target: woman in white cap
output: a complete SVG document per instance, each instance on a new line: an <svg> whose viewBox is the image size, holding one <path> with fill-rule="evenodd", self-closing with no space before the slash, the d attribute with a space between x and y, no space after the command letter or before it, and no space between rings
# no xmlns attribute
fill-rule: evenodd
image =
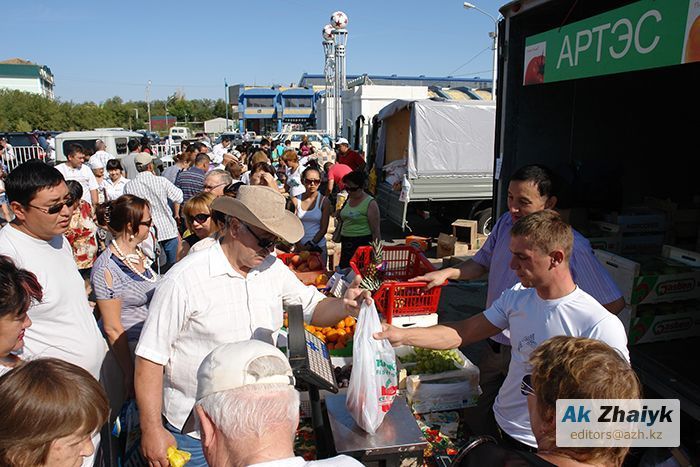
<svg viewBox="0 0 700 467"><path fill-rule="evenodd" d="M105 179L104 175L105 171L105 166L101 159L97 158L93 155L88 162L97 182L98 186L97 193L98 191L98 204L102 204L107 200L105 186Z"/></svg>

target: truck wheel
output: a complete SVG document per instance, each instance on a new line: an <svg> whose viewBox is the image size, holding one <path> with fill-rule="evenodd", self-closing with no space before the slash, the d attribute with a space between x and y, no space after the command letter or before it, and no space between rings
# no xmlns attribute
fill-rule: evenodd
<svg viewBox="0 0 700 467"><path fill-rule="evenodd" d="M484 210L477 213L478 228L478 232L485 235L489 235L493 226L492 208L488 208Z"/></svg>

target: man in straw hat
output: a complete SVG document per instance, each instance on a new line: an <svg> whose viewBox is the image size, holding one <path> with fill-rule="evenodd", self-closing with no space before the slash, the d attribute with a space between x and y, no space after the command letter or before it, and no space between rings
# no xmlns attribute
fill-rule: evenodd
<svg viewBox="0 0 700 467"><path fill-rule="evenodd" d="M182 430L184 423L195 402L197 391L197 370L207 354L221 344L256 339L272 343L283 322L283 306L297 303L303 307L305 320L319 326L333 325L348 314L357 315L362 300L369 299L369 293L360 289L358 276L343 298L327 298L313 287L303 285L289 269L271 254L278 238L294 244L303 236L303 227L299 219L285 208L285 198L275 190L260 186L242 186L236 198L220 197L213 202L212 209L226 215L221 240L208 249L189 255L174 266L162 280L153 297L136 351L135 388L141 417L142 449L151 465L167 467L166 449L174 445L193 454L188 466L206 465L197 431Z"/></svg>
<svg viewBox="0 0 700 467"><path fill-rule="evenodd" d="M294 388L295 380L288 359L278 348L260 341L252 340L222 345L213 350L204 360L199 368L197 376L198 382L196 403L188 422L194 424L197 417L202 435L201 441L207 462L213 467L224 467L236 465L267 465L272 462L276 466L319 467L323 466L348 467L362 466L361 462L344 455L322 460L306 462L303 458L294 456L294 437L298 426L300 400L298 391Z"/></svg>

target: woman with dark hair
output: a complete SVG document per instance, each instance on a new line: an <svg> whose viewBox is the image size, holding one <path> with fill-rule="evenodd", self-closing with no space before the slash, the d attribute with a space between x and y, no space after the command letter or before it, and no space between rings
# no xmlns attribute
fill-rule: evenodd
<svg viewBox="0 0 700 467"><path fill-rule="evenodd" d="M66 183L72 200L74 200L72 206L73 211L69 227L65 234L72 248L74 258L80 272L86 284L86 289L89 293L89 281L90 271L93 265L98 252L98 245L96 234L98 227L93 220L92 211L92 206L82 198L83 192L82 184L74 180L68 180Z"/></svg>
<svg viewBox="0 0 700 467"><path fill-rule="evenodd" d="M251 168L250 175L250 185L258 185L267 186L275 189L279 189L276 182L276 176L274 168L268 162L258 162Z"/></svg>
<svg viewBox="0 0 700 467"><path fill-rule="evenodd" d="M17 268L12 260L5 256L0 256L0 376L19 364L21 360L13 353L22 349L24 345L24 331L32 324L27 312L32 302L41 302L43 294L42 289L35 275L27 270Z"/></svg>
<svg viewBox="0 0 700 467"><path fill-rule="evenodd" d="M130 180L123 176L123 169L119 160L115 159L112 159L106 162L106 169L108 173L108 177L104 180L104 185L107 201L111 201L116 199L124 193L124 187Z"/></svg>
<svg viewBox="0 0 700 467"><path fill-rule="evenodd" d="M133 351L140 335L150 302L159 277L150 267L151 263L141 250L139 244L148 238L152 222L150 206L147 200L128 194L100 206L97 211L98 222L108 227L113 237L109 247L98 257L93 268L91 279L101 317L101 323L105 335L123 372L126 395L133 395L133 380L134 362Z"/></svg>
<svg viewBox="0 0 700 467"><path fill-rule="evenodd" d="M325 237L328 227L331 211L329 200L318 191L321 183L321 173L316 167L307 167L302 174L302 182L307 190L304 193L292 199L296 214L300 219L304 227L304 235L301 239L295 246L295 251L302 251L306 250L315 251L321 251L324 265L327 259L326 241Z"/></svg>
<svg viewBox="0 0 700 467"><path fill-rule="evenodd" d="M339 213L342 222L341 231L341 256L339 264L341 268L348 267L351 259L358 247L368 245L373 241L380 241L380 212L375 199L364 191L367 178L364 172L354 171L344 175L342 181L349 196Z"/></svg>
<svg viewBox="0 0 700 467"><path fill-rule="evenodd" d="M51 467L78 467L94 453L94 445L91 439L106 422L109 409L108 400L102 387L86 370L67 362L49 357L26 362L0 379L0 465L18 467L46 466Z"/></svg>

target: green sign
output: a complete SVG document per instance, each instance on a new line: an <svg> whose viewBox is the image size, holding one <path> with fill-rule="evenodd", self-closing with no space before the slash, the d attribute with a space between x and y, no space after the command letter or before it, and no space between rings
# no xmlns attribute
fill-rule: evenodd
<svg viewBox="0 0 700 467"><path fill-rule="evenodd" d="M681 64L700 60L700 0L644 0L580 21L528 37L526 41L523 80L524 85L538 84Z"/></svg>

